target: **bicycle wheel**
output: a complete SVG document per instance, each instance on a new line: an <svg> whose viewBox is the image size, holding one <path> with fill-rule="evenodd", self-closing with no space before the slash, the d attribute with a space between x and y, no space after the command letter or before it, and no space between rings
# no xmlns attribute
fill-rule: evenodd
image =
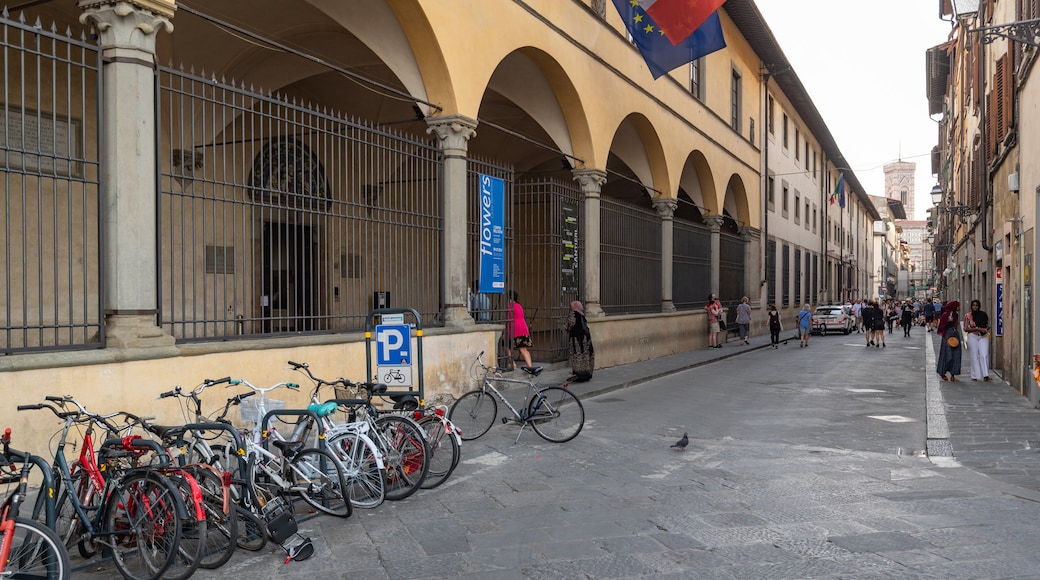
<svg viewBox="0 0 1040 580"><path fill-rule="evenodd" d="M192 474L198 482L202 492L207 526L206 539L199 566L205 569L215 569L227 562L234 552L238 533L237 526L238 521L237 514L229 502L224 502L224 488L220 476L208 468L202 467L193 470Z"/></svg>
<svg viewBox="0 0 1040 580"><path fill-rule="evenodd" d="M546 387L533 395L527 406L526 420L541 437L551 442L561 443L571 440L579 434L583 427L585 414L583 407L579 399L568 390L560 387Z"/></svg>
<svg viewBox="0 0 1040 580"><path fill-rule="evenodd" d="M449 420L459 429L459 433L463 441L473 440L482 436L491 428L498 414L497 403L493 395L489 392L479 389L464 394L457 399L450 409L448 416Z"/></svg>
<svg viewBox="0 0 1040 580"><path fill-rule="evenodd" d="M175 487L185 505L186 517L182 519L180 538L174 558L160 577L163 580L186 580L197 570L201 562L209 533L203 500L198 483L191 474L177 471L164 474L166 479ZM198 496L195 495L196 491L200 492Z"/></svg>
<svg viewBox="0 0 1040 580"><path fill-rule="evenodd" d="M428 460L429 454L423 430L413 421L397 415L387 415L377 419L375 423L378 438L377 443L383 446L382 450L387 473L385 499L395 501L407 498L420 488L429 467Z"/></svg>
<svg viewBox="0 0 1040 580"><path fill-rule="evenodd" d="M418 423L426 433L430 456L428 472L421 486L422 489L433 489L445 482L456 467L460 458L460 446L458 441L451 431L452 425L443 417L428 415L420 419Z"/></svg>
<svg viewBox="0 0 1040 580"><path fill-rule="evenodd" d="M266 545L267 539L266 524L256 515L248 509L240 505L233 505L238 521L236 544L237 547L248 551L259 551Z"/></svg>
<svg viewBox="0 0 1040 580"><path fill-rule="evenodd" d="M380 467L380 461L376 460L378 450L370 439L355 432L342 432L327 439L327 446L341 461L351 505L358 508L368 509L376 507L384 501L385 493L386 469Z"/></svg>
<svg viewBox="0 0 1040 580"><path fill-rule="evenodd" d="M71 566L68 552L62 542L54 532L41 523L21 517L10 517L14 524L10 538L0 538L5 543L9 542L10 550L7 559L0 568L0 575L6 578L45 578L49 580L68 580L71 576Z"/></svg>
<svg viewBox="0 0 1040 580"><path fill-rule="evenodd" d="M101 531L102 541L110 545L113 562L124 577L131 580L157 580L177 556L183 517L185 508L177 490L166 478L147 472L133 472L121 478L107 497Z"/></svg>
<svg viewBox="0 0 1040 580"><path fill-rule="evenodd" d="M302 450L293 457L286 471L287 478L290 482L292 491L300 495L304 501L320 511L334 516L347 517L353 513L345 483L345 477L339 462L329 451L313 448Z"/></svg>
<svg viewBox="0 0 1040 580"><path fill-rule="evenodd" d="M96 489L82 465L77 461L70 466L71 484L62 486L55 505L55 532L66 548L70 550L73 545L77 546L80 556L87 559L92 558L96 551L93 541L89 542L81 539L83 528L82 523L75 510L73 501L77 500L86 509L88 516L96 512L101 502L101 495Z"/></svg>

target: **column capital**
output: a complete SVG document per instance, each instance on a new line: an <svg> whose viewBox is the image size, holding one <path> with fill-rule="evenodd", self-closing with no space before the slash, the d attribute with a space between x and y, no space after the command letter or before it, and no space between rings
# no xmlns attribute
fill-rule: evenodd
<svg viewBox="0 0 1040 580"><path fill-rule="evenodd" d="M171 0L79 0L78 5L84 12L80 16L80 22L92 26L97 30L102 48L121 48L137 50L154 55L157 34L161 29L171 33L174 27L170 21L174 13L175 3Z"/></svg>
<svg viewBox="0 0 1040 580"><path fill-rule="evenodd" d="M739 232L742 237L746 240L751 241L756 241L761 239L762 233L760 229L748 226L744 226L739 228Z"/></svg>
<svg viewBox="0 0 1040 580"><path fill-rule="evenodd" d="M428 126L427 133L436 135L440 142L443 150L467 151L468 140L476 135L477 120L460 115L447 115L449 116L431 117L426 119Z"/></svg>
<svg viewBox="0 0 1040 580"><path fill-rule="evenodd" d="M662 219L669 219L673 218L678 205L677 199L671 198L652 198L652 205Z"/></svg>
<svg viewBox="0 0 1040 580"><path fill-rule="evenodd" d="M710 229L712 233L718 233L721 231L721 227L725 219L723 215L715 214L707 215L703 217L705 223Z"/></svg>
<svg viewBox="0 0 1040 580"><path fill-rule="evenodd" d="M583 193L587 197L599 197L602 187L606 182L606 171L598 169L584 168L572 170L573 179L578 183Z"/></svg>

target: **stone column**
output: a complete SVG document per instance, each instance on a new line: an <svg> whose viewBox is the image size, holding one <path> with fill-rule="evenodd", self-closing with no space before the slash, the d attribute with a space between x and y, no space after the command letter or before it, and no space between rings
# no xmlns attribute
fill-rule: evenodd
<svg viewBox="0 0 1040 580"><path fill-rule="evenodd" d="M762 253L761 242L761 230L751 227L741 227L740 233L745 242L744 262L745 266L745 288L753 308L759 307L762 299L762 283L764 279L761 262ZM811 279L811 273L807 278Z"/></svg>
<svg viewBox="0 0 1040 580"><path fill-rule="evenodd" d="M673 300L673 272L674 238L673 232L674 226L674 213L677 208L677 200L670 198L656 198L651 201L662 220L661 235L661 246L662 250L661 257L661 312L672 312L676 311Z"/></svg>
<svg viewBox="0 0 1040 580"><path fill-rule="evenodd" d="M585 313L587 317L600 317L604 316L600 301L600 201L601 189L606 180L606 172L598 169L576 169L572 171L574 180L578 182L583 194L582 240L581 242L584 253L582 265L584 291Z"/></svg>
<svg viewBox="0 0 1040 580"><path fill-rule="evenodd" d="M157 326L158 297L157 278L157 226L155 93L154 84L155 42L159 31L173 32L171 21L175 7L173 0L79 0L80 22L93 26L98 35L103 61L103 91L100 159L104 161L100 193L103 216L101 227L104 293L102 300L105 315L106 348L172 348L176 340Z"/></svg>
<svg viewBox="0 0 1040 580"><path fill-rule="evenodd" d="M475 324L466 305L467 290L470 284L467 278L467 198L467 160L468 140L475 135L476 120L460 115L427 118L428 127L427 132L436 136L444 157L444 182L442 264L443 273L441 293L444 305L445 326L463 326Z"/></svg>
<svg viewBox="0 0 1040 580"><path fill-rule="evenodd" d="M724 218L722 215L715 214L704 216L704 222L709 226L711 234L710 248L711 270L711 292L719 295L720 277L720 233Z"/></svg>

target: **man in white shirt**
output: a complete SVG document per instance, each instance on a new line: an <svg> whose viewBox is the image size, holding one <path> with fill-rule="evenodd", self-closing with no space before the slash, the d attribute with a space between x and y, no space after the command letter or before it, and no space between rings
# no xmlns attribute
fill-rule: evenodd
<svg viewBox="0 0 1040 580"><path fill-rule="evenodd" d="M852 311L855 317L856 322L856 326L857 332L863 332L862 323L862 311L863 305L861 301L856 301L852 306Z"/></svg>

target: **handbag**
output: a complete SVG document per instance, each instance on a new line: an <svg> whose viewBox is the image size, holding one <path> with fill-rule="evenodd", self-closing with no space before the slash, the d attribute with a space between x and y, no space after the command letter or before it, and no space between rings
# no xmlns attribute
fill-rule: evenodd
<svg viewBox="0 0 1040 580"><path fill-rule="evenodd" d="M946 339L947 345L952 348L956 349L960 346L960 342L957 336L951 336Z"/></svg>
<svg viewBox="0 0 1040 580"><path fill-rule="evenodd" d="M718 323L720 331L724 331L727 330L727 326L725 321L721 318L719 318Z"/></svg>

